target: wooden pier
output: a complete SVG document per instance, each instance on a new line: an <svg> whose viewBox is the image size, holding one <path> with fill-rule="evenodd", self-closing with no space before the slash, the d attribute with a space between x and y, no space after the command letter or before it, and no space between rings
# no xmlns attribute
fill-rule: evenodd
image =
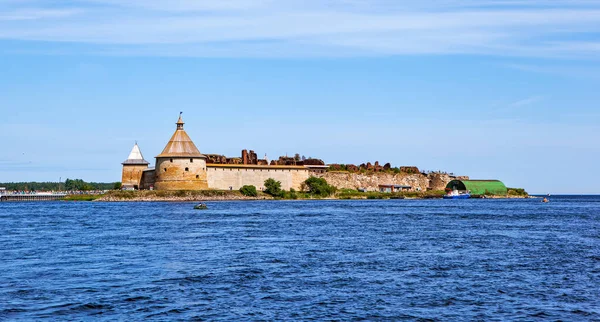
<svg viewBox="0 0 600 322"><path fill-rule="evenodd" d="M60 200L64 199L67 195L66 193L46 193L24 194L14 194L10 193L8 194L0 194L0 202L18 202L41 201L53 201Z"/></svg>

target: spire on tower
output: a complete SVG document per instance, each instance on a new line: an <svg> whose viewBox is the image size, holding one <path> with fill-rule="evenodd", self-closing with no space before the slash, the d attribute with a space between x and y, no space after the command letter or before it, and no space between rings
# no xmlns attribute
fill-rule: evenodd
<svg viewBox="0 0 600 322"><path fill-rule="evenodd" d="M179 118L177 122L177 129L161 153L156 158L169 157L202 158L206 157L200 153L200 152L183 128L184 123L181 116L183 112L180 112Z"/></svg>
<svg viewBox="0 0 600 322"><path fill-rule="evenodd" d="M140 149L136 141L127 159L122 164L148 165L149 163L144 159Z"/></svg>
<svg viewBox="0 0 600 322"><path fill-rule="evenodd" d="M183 127L184 123L182 119L182 113L184 112L180 112L179 117L179 118L176 124L177 124L177 130L183 130Z"/></svg>

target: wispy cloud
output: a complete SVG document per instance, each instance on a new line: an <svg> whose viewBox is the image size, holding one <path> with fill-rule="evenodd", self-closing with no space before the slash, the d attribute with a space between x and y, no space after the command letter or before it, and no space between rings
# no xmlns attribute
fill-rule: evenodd
<svg viewBox="0 0 600 322"><path fill-rule="evenodd" d="M5 12L0 12L0 21L15 21L32 20L36 20L54 18L62 18L75 15L82 12L80 10L68 9L41 9L37 8L31 9L26 8L24 9L18 9Z"/></svg>
<svg viewBox="0 0 600 322"><path fill-rule="evenodd" d="M516 101L508 105L509 108L517 108L526 106L531 105L540 101L544 99L543 98L542 96L532 96L527 98Z"/></svg>
<svg viewBox="0 0 600 322"><path fill-rule="evenodd" d="M533 0L441 0L437 2L385 0L231 0L209 1L180 0L176 1L143 0L79 0L66 5L47 6L45 1L33 0L22 2L9 0L0 6L0 39L89 44L92 51L113 54L135 54L189 56L366 56L428 54L473 54L503 56L545 57L594 59L600 50L600 37L597 31L600 24L600 3L596 1L574 0L537 1Z"/></svg>
<svg viewBox="0 0 600 322"><path fill-rule="evenodd" d="M600 78L600 69L596 66L582 66L578 64L573 65L565 64L538 65L534 64L518 64L512 63L510 64L502 64L501 66L512 69L523 71L550 75L554 75L577 78L596 79Z"/></svg>
<svg viewBox="0 0 600 322"><path fill-rule="evenodd" d="M544 96L537 95L533 95L528 97L519 99L508 103L504 102L498 102L491 106L487 113L495 116L494 121L505 121L514 122L520 120L516 116L517 112L526 108L531 107L535 107L539 103L546 99ZM496 118L500 115L506 119L500 119Z"/></svg>

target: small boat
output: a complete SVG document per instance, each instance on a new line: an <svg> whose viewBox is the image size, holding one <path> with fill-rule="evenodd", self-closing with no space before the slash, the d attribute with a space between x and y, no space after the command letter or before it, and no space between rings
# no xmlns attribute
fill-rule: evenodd
<svg viewBox="0 0 600 322"><path fill-rule="evenodd" d="M194 209L199 210L203 210L208 209L207 205L203 203L200 203L196 205L195 204Z"/></svg>
<svg viewBox="0 0 600 322"><path fill-rule="evenodd" d="M469 191L462 191L454 190L443 196L443 199L468 199L470 198L470 194Z"/></svg>

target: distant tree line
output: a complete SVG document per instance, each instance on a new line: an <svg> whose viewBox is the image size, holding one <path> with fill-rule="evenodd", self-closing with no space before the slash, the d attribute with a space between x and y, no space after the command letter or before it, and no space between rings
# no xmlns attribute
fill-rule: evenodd
<svg viewBox="0 0 600 322"><path fill-rule="evenodd" d="M0 187L5 187L9 191L57 191L59 190L76 191L103 190L120 189L120 182L106 183L90 182L86 182L81 179L67 179L66 181L61 183L57 182L18 182L0 183Z"/></svg>

